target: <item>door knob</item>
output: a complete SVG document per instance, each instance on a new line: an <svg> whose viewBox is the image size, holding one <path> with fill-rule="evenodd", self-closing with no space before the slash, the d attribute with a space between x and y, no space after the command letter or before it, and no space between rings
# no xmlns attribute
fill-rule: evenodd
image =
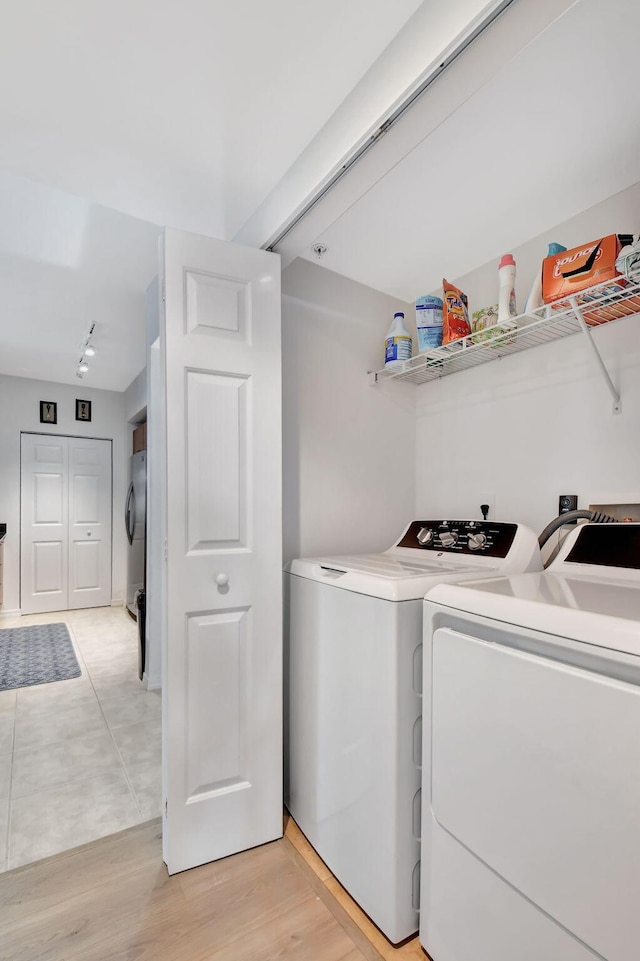
<svg viewBox="0 0 640 961"><path fill-rule="evenodd" d="M229 579L227 573L221 573L216 576L216 583L219 587L223 587L228 585L228 581Z"/></svg>

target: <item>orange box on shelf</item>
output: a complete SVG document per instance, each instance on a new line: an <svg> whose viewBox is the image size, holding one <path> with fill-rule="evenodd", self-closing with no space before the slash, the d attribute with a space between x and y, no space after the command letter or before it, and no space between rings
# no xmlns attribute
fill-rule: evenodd
<svg viewBox="0 0 640 961"><path fill-rule="evenodd" d="M635 313L640 312L640 297L616 298L630 283L616 270L615 262L624 243L628 243L632 240L626 235L611 234L600 239L581 246L552 255L544 259L542 265L542 292L544 302L556 309L565 309L567 298L575 296L577 303L583 307L593 301L606 297L613 298L613 303L583 311L583 317L588 324L596 325ZM595 285L600 285L597 292L588 292Z"/></svg>

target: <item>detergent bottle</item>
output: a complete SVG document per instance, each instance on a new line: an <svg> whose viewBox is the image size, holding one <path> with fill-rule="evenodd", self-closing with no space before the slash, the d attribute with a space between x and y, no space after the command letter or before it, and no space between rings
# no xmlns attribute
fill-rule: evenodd
<svg viewBox="0 0 640 961"><path fill-rule="evenodd" d="M410 359L412 355L412 340L411 336L404 327L404 312L396 312L385 339L385 365L398 363Z"/></svg>
<svg viewBox="0 0 640 961"><path fill-rule="evenodd" d="M517 315L515 288L516 262L511 254L507 254L502 257L499 266L499 289L498 312L498 325L508 324L511 318Z"/></svg>
<svg viewBox="0 0 640 961"><path fill-rule="evenodd" d="M525 313L535 310L543 305L542 290L542 268L540 267L532 286L524 308ZM566 246L553 242L548 245L547 256L551 256L566 250Z"/></svg>

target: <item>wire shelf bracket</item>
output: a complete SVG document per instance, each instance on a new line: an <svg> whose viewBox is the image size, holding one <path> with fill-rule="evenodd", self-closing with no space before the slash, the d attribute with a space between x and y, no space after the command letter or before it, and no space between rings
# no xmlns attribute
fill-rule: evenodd
<svg viewBox="0 0 640 961"><path fill-rule="evenodd" d="M579 322L581 329L594 356L606 385L613 400L613 414L620 414L622 409L622 403L620 395L613 382L596 344L593 340L591 333L592 328L588 326L585 320L575 297L571 297L569 300L575 315Z"/></svg>

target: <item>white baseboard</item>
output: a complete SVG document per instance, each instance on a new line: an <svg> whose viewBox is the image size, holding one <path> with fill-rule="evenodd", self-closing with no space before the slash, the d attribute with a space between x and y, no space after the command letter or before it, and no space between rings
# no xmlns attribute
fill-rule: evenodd
<svg viewBox="0 0 640 961"><path fill-rule="evenodd" d="M21 616L21 609L15 609L13 610L4 610L0 611L0 618L5 617Z"/></svg>
<svg viewBox="0 0 640 961"><path fill-rule="evenodd" d="M124 605L124 599L122 598L112 598L111 602L111 606L114 607L123 607Z"/></svg>

